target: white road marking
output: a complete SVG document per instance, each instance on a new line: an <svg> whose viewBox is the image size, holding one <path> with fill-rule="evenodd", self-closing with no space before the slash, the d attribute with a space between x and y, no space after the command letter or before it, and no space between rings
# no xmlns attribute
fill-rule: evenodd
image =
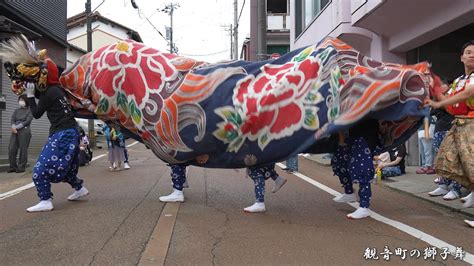
<svg viewBox="0 0 474 266"><path fill-rule="evenodd" d="M381 215L373 211L371 211L370 217L375 220L376 220L393 227L433 246L439 248L439 249L448 248L451 254L455 254L456 246L450 244L444 241L415 228L400 222L391 219ZM338 196L342 194L338 192L329 187L314 180L298 172L294 172L293 174L303 180L334 196ZM474 255L465 251L464 261L474 265ZM358 203L347 203L355 208L358 208ZM280 163L275 164L281 168L287 167L281 163Z"/></svg>
<svg viewBox="0 0 474 266"><path fill-rule="evenodd" d="M6 198L10 197L19 193L30 188L34 187L34 183L32 182L28 184L10 191L3 193L0 194L0 200L2 200Z"/></svg>
<svg viewBox="0 0 474 266"><path fill-rule="evenodd" d="M140 142L136 141L126 146L128 148L133 146L139 143Z"/></svg>
<svg viewBox="0 0 474 266"><path fill-rule="evenodd" d="M23 191L31 188L34 187L34 183L32 182L28 184L18 188L0 194L0 200L2 200L10 197L22 192ZM107 155L107 152L106 154L102 154L95 157L91 160L91 162L99 159ZM126 147L132 146L138 143L139 142L135 142L131 144Z"/></svg>

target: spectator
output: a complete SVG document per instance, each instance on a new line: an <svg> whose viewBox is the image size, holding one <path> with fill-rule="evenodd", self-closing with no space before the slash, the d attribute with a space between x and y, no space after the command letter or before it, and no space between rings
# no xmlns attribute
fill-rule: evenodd
<svg viewBox="0 0 474 266"><path fill-rule="evenodd" d="M422 161L422 167L416 170L416 174L433 174L436 172L433 168L434 155L433 151L434 131L435 126L433 117L430 116L425 118L425 123L429 123L429 129L426 133L424 128L418 132L418 142L420 147L419 150L421 155Z"/></svg>
<svg viewBox="0 0 474 266"><path fill-rule="evenodd" d="M404 144L402 144L397 147L393 149L389 152L390 156L390 161L388 162L383 162L379 163L376 167L380 169L382 173L382 179L384 179L390 177L399 176L405 174L405 165L406 149Z"/></svg>
<svg viewBox="0 0 474 266"><path fill-rule="evenodd" d="M122 165L125 160L124 151L125 144L124 137L123 135L115 124L113 124L110 129L111 130L107 133L109 134L110 144L109 148L108 157L110 164L109 170L112 171L116 170L121 171L122 169Z"/></svg>
<svg viewBox="0 0 474 266"><path fill-rule="evenodd" d="M289 173L297 172L298 170L298 155L293 155L295 156L290 156L286 161L286 167L282 169L286 171Z"/></svg>
<svg viewBox="0 0 474 266"><path fill-rule="evenodd" d="M9 145L9 161L10 167L8 173L14 172L19 173L25 172L26 165L28 160L28 149L31 137L31 133L30 126L33 117L31 113L26 95L21 95L18 99L19 108L14 111L11 118L11 135ZM17 163L17 157L18 149L20 152L19 157Z"/></svg>
<svg viewBox="0 0 474 266"><path fill-rule="evenodd" d="M79 165L82 166L86 165L87 164L91 161L93 154L90 148L89 144L89 139L85 132L82 128L79 128L80 132L80 146L79 161Z"/></svg>

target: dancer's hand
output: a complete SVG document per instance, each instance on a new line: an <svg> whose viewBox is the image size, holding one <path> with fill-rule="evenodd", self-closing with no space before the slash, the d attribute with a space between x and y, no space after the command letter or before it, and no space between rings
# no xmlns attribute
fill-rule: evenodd
<svg viewBox="0 0 474 266"><path fill-rule="evenodd" d="M35 88L36 87L34 83L26 83L25 87L25 91L26 93L28 98L34 98Z"/></svg>
<svg viewBox="0 0 474 266"><path fill-rule="evenodd" d="M427 99L424 100L424 106L427 107L425 106L430 106L435 109L438 109L442 107L440 103L441 102L437 102L427 98Z"/></svg>

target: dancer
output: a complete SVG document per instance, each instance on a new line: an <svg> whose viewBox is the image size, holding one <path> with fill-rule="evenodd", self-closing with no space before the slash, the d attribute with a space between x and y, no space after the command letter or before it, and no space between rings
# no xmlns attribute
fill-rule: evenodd
<svg viewBox="0 0 474 266"><path fill-rule="evenodd" d="M255 186L255 203L248 207L244 208L244 211L252 213L261 212L265 212L266 210L264 202L265 188L265 179L272 178L275 182L272 192L275 193L287 182L286 178L278 175L274 169L275 164L265 166L253 167L247 169L248 175L253 179ZM159 197L159 200L163 202L184 202L184 197L183 188L185 188L186 180L186 170L187 164L170 164L173 189L172 193L166 196ZM207 156L200 156L196 159L200 164L204 164L208 158Z"/></svg>
<svg viewBox="0 0 474 266"><path fill-rule="evenodd" d="M439 148L435 163L435 168L437 173L446 178L455 180L472 192L465 198L464 207L471 207L474 203L473 197L474 185L474 160L472 156L474 150L474 119L474 39L462 46L461 55L461 61L464 65L465 71L463 75L456 79L446 97L441 91L434 95L438 100L425 99L425 105L430 106L437 109L445 107L449 113L455 115L454 124L445 137ZM474 227L474 221L464 220L469 226Z"/></svg>
<svg viewBox="0 0 474 266"><path fill-rule="evenodd" d="M83 181L77 175L79 163L79 140L80 136L78 126L74 118L71 107L68 102L63 88L59 86L59 70L55 63L47 57L46 50L36 51L35 47L25 38L13 38L2 44L0 54L5 63L5 68L10 78L15 86L26 92L32 115L35 119L39 119L46 112L50 124L49 137L33 169L33 180L41 202L26 209L30 212L49 211L53 210L51 183L68 182L75 191L68 198L68 200L76 200L87 195L89 191L82 185ZM28 76L28 84L24 81ZM36 104L35 96L39 100Z"/></svg>
<svg viewBox="0 0 474 266"><path fill-rule="evenodd" d="M266 208L264 203L265 191L265 181L270 178L274 181L274 185L272 193L276 193L282 186L286 184L287 179L279 175L275 170L275 164L270 164L265 166L251 167L247 168L247 172L254 182L255 199L255 203L248 207L244 208L244 212L252 213L265 212Z"/></svg>
<svg viewBox="0 0 474 266"><path fill-rule="evenodd" d="M338 176L344 189L344 193L334 198L333 200L340 203L357 201L357 197L354 192L353 183L359 183L359 208L346 216L351 219L360 219L370 216L370 211L369 207L372 194L371 191L371 183L374 177L375 171L373 160L376 148L379 143L378 138L378 121L369 119L361 122L349 130L347 137L343 132L339 133L339 144L333 157L331 163L334 174Z"/></svg>

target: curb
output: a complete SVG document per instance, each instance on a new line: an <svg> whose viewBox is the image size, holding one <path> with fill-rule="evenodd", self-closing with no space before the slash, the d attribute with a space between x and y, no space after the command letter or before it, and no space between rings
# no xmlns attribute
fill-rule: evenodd
<svg viewBox="0 0 474 266"><path fill-rule="evenodd" d="M469 217L474 217L474 214L470 213L465 211L466 208L458 208L443 204L436 201L428 200L430 199L419 196L416 194L410 193L400 189L393 187L390 186L386 184L383 184L383 186L395 191L400 192L404 194L406 194L422 200L433 204L438 206L443 207L450 210L454 212L460 213Z"/></svg>
<svg viewBox="0 0 474 266"><path fill-rule="evenodd" d="M382 184L384 188L385 187L398 192L409 195L427 202L429 202L435 205L443 207L451 211L459 213L465 215L469 217L474 217L474 214L470 213L466 211L466 208L458 208L443 204L439 202L430 200L427 198L422 197L417 195L389 185L385 183L384 184L382 180L382 183L376 183L378 184ZM330 166L330 162L327 160L318 160L313 158L309 158L314 155L308 154L303 154L302 157L312 162L314 162L320 165L325 166Z"/></svg>

